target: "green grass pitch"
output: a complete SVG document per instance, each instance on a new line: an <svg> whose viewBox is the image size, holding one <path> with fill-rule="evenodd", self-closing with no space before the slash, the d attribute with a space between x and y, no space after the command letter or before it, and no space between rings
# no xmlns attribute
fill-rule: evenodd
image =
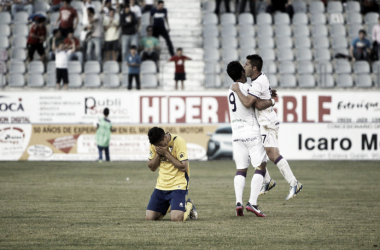
<svg viewBox="0 0 380 250"><path fill-rule="evenodd" d="M304 188L295 199L285 202L285 198L288 192L288 185L272 162L268 164L272 178L276 180L277 186L266 195L259 198L259 204L267 217L259 218L250 213L238 218L235 215L235 199L233 181L236 170L233 161L214 161L210 162L190 162L191 171L189 197L193 199L199 213L199 221L170 222L167 215L163 220L153 222L145 221L145 210L156 181L158 172L152 173L144 162L124 162L108 163L86 162L0 162L0 249L261 249L380 249L380 162L318 161L290 161L292 169L299 181L303 182ZM244 196L244 203L248 200L251 179L254 171L249 168Z"/></svg>

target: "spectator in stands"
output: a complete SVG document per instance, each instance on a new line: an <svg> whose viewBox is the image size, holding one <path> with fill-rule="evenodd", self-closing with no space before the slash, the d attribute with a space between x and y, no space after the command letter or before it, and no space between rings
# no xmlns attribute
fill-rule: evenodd
<svg viewBox="0 0 380 250"><path fill-rule="evenodd" d="M86 26L87 30L89 33L89 39L87 43L87 47L86 58L88 60L98 60L100 64L102 60L101 57L101 47L103 26L102 17L99 15L95 15L95 9L91 7L87 8L87 13L89 21L89 25ZM93 47L94 51L95 57L92 57Z"/></svg>
<svg viewBox="0 0 380 250"><path fill-rule="evenodd" d="M79 20L77 13L77 12L70 4L71 0L63 0L63 5L60 9L58 18L55 23L55 26L57 26L59 21L60 23L59 28L63 37L66 38L69 32L74 32L78 24ZM75 24L74 22L75 19Z"/></svg>
<svg viewBox="0 0 380 250"><path fill-rule="evenodd" d="M216 3L215 14L219 15L220 11L220 7L222 0L216 0ZM226 13L229 13L230 11L230 0L224 0L225 10Z"/></svg>
<svg viewBox="0 0 380 250"><path fill-rule="evenodd" d="M294 10L290 0L267 0L268 3L266 12L271 13L269 14L273 14L277 11L284 12L286 12L289 16L291 20L294 13Z"/></svg>
<svg viewBox="0 0 380 250"><path fill-rule="evenodd" d="M24 11L28 12L28 16L32 15L33 11L33 0L13 0L13 4L11 4L11 11L12 17L14 17L16 13L16 12L20 11Z"/></svg>
<svg viewBox="0 0 380 250"><path fill-rule="evenodd" d="M190 60L192 59L184 55L183 54L182 48L178 48L176 52L176 55L171 57L169 60L169 62L175 61L175 78L174 76L175 84L175 88L177 91L178 87L178 81L181 81L181 88L183 91L184 87L184 82L186 79L185 67L184 66L186 60Z"/></svg>
<svg viewBox="0 0 380 250"><path fill-rule="evenodd" d="M115 17L115 11L114 9L110 9L109 14L109 16L105 16L104 19L103 25L105 33L105 52L106 50L105 60L111 60L116 61L116 53L118 50L118 42L120 34L119 25L119 19ZM112 58L111 56L112 53Z"/></svg>
<svg viewBox="0 0 380 250"><path fill-rule="evenodd" d="M111 7L117 11L120 11L122 8L124 4L124 0L111 0Z"/></svg>
<svg viewBox="0 0 380 250"><path fill-rule="evenodd" d="M139 27L141 23L141 19L142 15L140 6L136 4L135 0L130 0L130 5L131 11L135 14L137 21L137 23L136 28L138 32L139 28Z"/></svg>
<svg viewBox="0 0 380 250"><path fill-rule="evenodd" d="M159 41L156 37L152 36L153 32L153 27L149 25L146 29L147 33L147 36L142 38L140 42L140 48L142 51L141 56L142 54L142 61L148 60L152 60L157 64L159 57L160 48L159 45Z"/></svg>
<svg viewBox="0 0 380 250"><path fill-rule="evenodd" d="M132 45L130 48L130 55L129 53L125 59L128 67L128 90L131 90L133 78L135 78L136 82L136 89L140 90L141 89L140 82L140 67L141 61L140 57L137 52L136 46Z"/></svg>
<svg viewBox="0 0 380 250"><path fill-rule="evenodd" d="M56 58L55 63L56 61L56 79L57 83L56 86L59 91L60 87L60 84L63 79L64 87L67 91L68 87L69 80L68 73L68 67L69 55L74 52L75 52L75 42L73 41L72 45L71 50L67 50L69 49L63 44L65 43L60 43L56 49L55 42L55 38L53 38L53 49L55 53Z"/></svg>
<svg viewBox="0 0 380 250"><path fill-rule="evenodd" d="M57 48L59 44L64 42L64 38L63 38L59 29L54 29L53 31L53 35L49 40L49 47L48 60L50 61L55 60L55 54L53 48L53 41L55 41L55 45Z"/></svg>
<svg viewBox="0 0 380 250"><path fill-rule="evenodd" d="M152 9L151 12L151 16L150 21L152 25L153 22L153 36L157 38L161 35L165 40L170 54L172 57L174 54L174 49L171 41L169 35L170 29L168 20L167 15L167 10L164 6L164 1L160 0L158 3L157 7ZM165 25L165 21L168 28L167 30L165 26Z"/></svg>
<svg viewBox="0 0 380 250"><path fill-rule="evenodd" d="M44 62L45 54L45 50L43 44L45 42L47 34L46 25L46 18L44 17L40 17L37 21L37 23L33 24L33 25L30 30L27 42L28 54L28 59L30 63L33 59L33 57L36 50L40 56L42 62L43 60Z"/></svg>
<svg viewBox="0 0 380 250"><path fill-rule="evenodd" d="M62 0L52 0L51 6L50 9L51 12L58 12L60 9L62 5Z"/></svg>
<svg viewBox="0 0 380 250"><path fill-rule="evenodd" d="M144 0L143 3L143 8L142 13L150 12L153 7L154 3L154 0Z"/></svg>
<svg viewBox="0 0 380 250"><path fill-rule="evenodd" d="M243 13L245 12L245 8L247 1L249 2L250 12L253 16L255 19L256 13L256 0L241 0L240 3L240 9L239 13Z"/></svg>
<svg viewBox="0 0 380 250"><path fill-rule="evenodd" d="M12 0L1 0L0 3L0 12L3 11L9 11L12 5Z"/></svg>
<svg viewBox="0 0 380 250"><path fill-rule="evenodd" d="M101 8L101 13L107 15L108 17L110 9L112 9L111 0L103 0ZM118 12L118 10L115 10L114 8L114 10Z"/></svg>
<svg viewBox="0 0 380 250"><path fill-rule="evenodd" d="M121 15L120 20L120 25L122 29L121 45L122 53L122 58L126 58L128 50L131 45L135 45L136 46L138 42L138 37L136 28L137 20L135 14L131 11L130 6L129 4L126 4L124 10Z"/></svg>
<svg viewBox="0 0 380 250"><path fill-rule="evenodd" d="M379 10L379 6L376 0L362 0L361 3L361 11L363 15L364 15L370 12L378 12Z"/></svg>
<svg viewBox="0 0 380 250"><path fill-rule="evenodd" d="M87 13L87 9L90 7L94 8L95 9L94 5L92 4L92 0L83 0L82 7L82 12L83 16L82 21L83 26L85 26L89 25L89 22Z"/></svg>
<svg viewBox="0 0 380 250"><path fill-rule="evenodd" d="M380 59L380 18L379 16L378 22L379 23L375 25L372 30L372 34L373 48L373 52L376 52L375 59L378 60Z"/></svg>
<svg viewBox="0 0 380 250"><path fill-rule="evenodd" d="M69 55L69 60L78 60L83 66L83 54L80 47L80 43L78 38L74 37L73 33L69 33L66 39L64 39L64 43L65 45L68 49L72 49L72 45L74 41L75 45L75 51Z"/></svg>
<svg viewBox="0 0 380 250"><path fill-rule="evenodd" d="M28 18L28 23L33 23L33 22L37 23L38 19L41 18L45 18L46 21L46 16L44 14L40 13L36 13L31 15Z"/></svg>
<svg viewBox="0 0 380 250"><path fill-rule="evenodd" d="M351 43L350 54L353 59L353 61L358 60L369 60L370 50L371 45L369 40L366 37L365 39L366 33L366 31L364 30L360 30L359 33L359 37L353 39Z"/></svg>

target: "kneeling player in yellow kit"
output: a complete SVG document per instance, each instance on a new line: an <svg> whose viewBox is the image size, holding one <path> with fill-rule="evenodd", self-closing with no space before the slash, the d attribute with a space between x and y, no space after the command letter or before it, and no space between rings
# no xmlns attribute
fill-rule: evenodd
<svg viewBox="0 0 380 250"><path fill-rule="evenodd" d="M182 137L168 133L165 133L162 128L154 127L149 130L148 134L150 145L150 153L148 166L152 172L156 171L159 167L159 174L156 186L149 202L146 212L146 220L158 220L165 216L170 206L171 209L170 216L172 221L183 221L188 218L193 219L198 219L198 214L191 199L186 200L186 196L188 191L188 186L190 171L188 159L186 142Z"/></svg>

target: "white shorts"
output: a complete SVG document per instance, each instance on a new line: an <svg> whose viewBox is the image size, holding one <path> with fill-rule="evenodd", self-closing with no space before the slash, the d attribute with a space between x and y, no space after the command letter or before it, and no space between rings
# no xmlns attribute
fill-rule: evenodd
<svg viewBox="0 0 380 250"><path fill-rule="evenodd" d="M251 163L253 167L257 167L261 165L262 162L267 162L267 158L265 149L263 145L260 140L260 137L251 137L253 138L239 139L233 139L233 157L235 161L237 169L247 169Z"/></svg>
<svg viewBox="0 0 380 250"><path fill-rule="evenodd" d="M262 142L265 148L269 147L273 147L278 148L278 137L279 127L279 123L276 123L276 125L266 125L260 126L260 129L262 137Z"/></svg>

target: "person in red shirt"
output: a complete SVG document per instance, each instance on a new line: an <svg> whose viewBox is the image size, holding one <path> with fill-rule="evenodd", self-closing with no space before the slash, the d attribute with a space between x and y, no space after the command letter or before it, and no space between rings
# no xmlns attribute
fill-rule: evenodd
<svg viewBox="0 0 380 250"><path fill-rule="evenodd" d="M178 87L178 81L181 81L182 87L182 91L184 88L184 82L186 79L185 67L184 66L185 60L191 60L191 58L187 57L184 55L183 54L182 48L178 48L176 52L176 55L172 56L169 60L169 62L174 61L175 63L175 88L177 91Z"/></svg>
<svg viewBox="0 0 380 250"><path fill-rule="evenodd" d="M70 32L67 37L67 38L64 39L64 43L67 49L71 49L72 47L73 41L75 44L75 52L71 53L69 57L69 60L78 60L82 65L83 63L83 54L81 51L79 39L73 36L73 33Z"/></svg>
<svg viewBox="0 0 380 250"><path fill-rule="evenodd" d="M43 44L46 38L47 32L45 25L46 21L46 17L40 17L37 21L31 28L28 38L27 43L29 62L33 60L33 57L36 50L40 56L42 62L43 61L44 61L45 54L45 50Z"/></svg>
<svg viewBox="0 0 380 250"><path fill-rule="evenodd" d="M79 19L76 11L70 4L71 0L63 0L63 6L59 9L59 14L57 21L56 19L55 26L57 26L59 21L60 23L59 28L63 37L66 38L68 34L68 33L72 32L76 29ZM75 25L74 22L74 18L75 20Z"/></svg>

